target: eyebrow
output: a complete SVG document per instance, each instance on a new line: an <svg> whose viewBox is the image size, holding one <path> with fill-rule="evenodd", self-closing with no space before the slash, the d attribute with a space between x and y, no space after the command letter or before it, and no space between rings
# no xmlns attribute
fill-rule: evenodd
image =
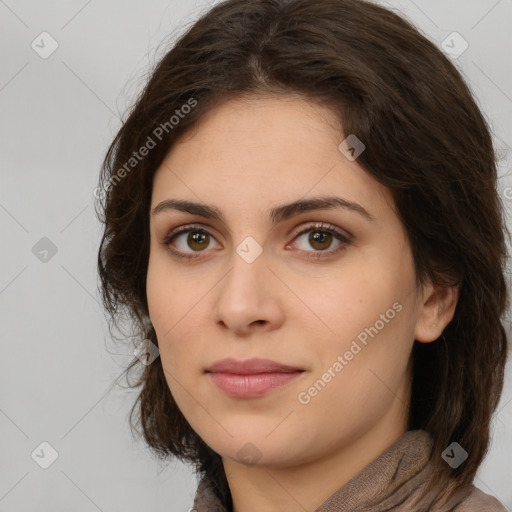
<svg viewBox="0 0 512 512"><path fill-rule="evenodd" d="M282 205L275 207L270 210L269 217L274 225L293 216L300 213L317 210L342 209L354 212L371 221L375 220L375 217L359 204L340 197L331 196L296 200L291 203ZM153 208L151 215L155 215L161 212L172 210L180 211L216 220L225 223L224 217L219 209L213 206L186 200L166 199Z"/></svg>

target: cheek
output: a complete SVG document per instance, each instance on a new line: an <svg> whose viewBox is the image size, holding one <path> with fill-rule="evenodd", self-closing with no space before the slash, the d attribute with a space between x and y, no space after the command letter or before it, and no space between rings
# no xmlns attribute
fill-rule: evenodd
<svg viewBox="0 0 512 512"><path fill-rule="evenodd" d="M152 323L158 333L169 331L185 313L185 307L189 302L185 295L193 289L190 284L186 284L177 272L170 269L168 257L160 248L155 250L152 246L149 259L146 283L146 292L148 304L149 315Z"/></svg>
<svg viewBox="0 0 512 512"><path fill-rule="evenodd" d="M201 348L194 345L201 339L201 333L198 327L200 323L199 316L204 315L204 303L201 299L206 291L201 283L196 283L175 271L171 271L165 257L158 255L150 257L147 276L146 287L149 315L157 335L162 363L168 373L166 377L173 392L177 384L168 378L172 374L180 382L191 374L190 368L197 369L198 354Z"/></svg>
<svg viewBox="0 0 512 512"><path fill-rule="evenodd" d="M361 260L359 268L355 265L350 266L350 272L344 269L334 278L324 282L322 287L316 294L312 294L308 283L304 281L302 293L313 298L308 304L321 320L311 315L311 327L316 326L316 337L322 337L324 342L315 344L315 351L323 368L330 368L339 356L346 355L346 359L351 367L364 367L367 374L369 367L383 368L383 373L392 378L393 368L400 368L406 363L408 351L413 341L414 324L411 320L414 316L414 294L410 291L414 285L412 267L402 260L398 265L397 260L381 258L370 262ZM357 380L363 375L356 375L353 380Z"/></svg>
<svg viewBox="0 0 512 512"><path fill-rule="evenodd" d="M332 274L313 290L311 280L305 280L301 290L296 294L307 298L306 303L315 315L311 315L311 324L321 328L324 334L342 342L355 336L371 322L377 320L379 314L391 306L389 287L387 283L378 283L379 272L373 267L366 265L360 267L348 266L336 273ZM319 335L321 331L317 331Z"/></svg>
<svg viewBox="0 0 512 512"><path fill-rule="evenodd" d="M178 300L176 279L171 279L158 263L157 258L150 257L147 276L146 288L149 316L156 333L162 362L166 378L172 391L175 384L169 376L174 375L179 366L175 367L172 363L183 356L177 352L179 344L172 341L179 339L176 335L180 325L179 320L184 314L180 312L184 302Z"/></svg>

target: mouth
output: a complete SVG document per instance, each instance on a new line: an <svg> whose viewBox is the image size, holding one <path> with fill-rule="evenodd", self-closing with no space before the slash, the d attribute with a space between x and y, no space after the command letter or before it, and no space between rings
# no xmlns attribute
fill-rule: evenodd
<svg viewBox="0 0 512 512"><path fill-rule="evenodd" d="M223 392L227 395L232 397L249 398L259 397L300 377L306 370L267 359L252 359L244 361L239 361L232 359L224 359L211 365L205 372L213 383Z"/></svg>

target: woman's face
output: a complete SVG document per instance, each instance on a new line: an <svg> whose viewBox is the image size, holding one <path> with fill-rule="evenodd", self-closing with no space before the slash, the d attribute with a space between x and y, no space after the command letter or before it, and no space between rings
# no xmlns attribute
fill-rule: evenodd
<svg viewBox="0 0 512 512"><path fill-rule="evenodd" d="M407 409L410 385L410 355L414 339L430 341L439 335L444 325L435 333L427 327L425 296L416 286L412 254L402 225L394 211L390 192L338 148L343 139L329 110L294 96L228 101L203 117L198 126L175 144L154 177L150 222L151 242L147 281L147 293L150 317L158 338L161 360L170 390L179 407L194 430L214 451L231 460L285 466L327 457L371 432L388 440L407 430ZM271 377L239 377L206 372L213 363L225 358L244 360L263 357L302 371L289 374L276 373ZM319 209L283 208L292 203L336 197L353 205ZM182 211L160 203L171 200L198 204L196 211ZM265 390L257 386L273 379L282 385ZM166 237L177 228L190 230L174 236L166 247ZM251 382L245 393L236 394L240 381ZM197 208L213 210L219 214L216 218ZM215 382L224 382L227 388L221 389Z"/></svg>

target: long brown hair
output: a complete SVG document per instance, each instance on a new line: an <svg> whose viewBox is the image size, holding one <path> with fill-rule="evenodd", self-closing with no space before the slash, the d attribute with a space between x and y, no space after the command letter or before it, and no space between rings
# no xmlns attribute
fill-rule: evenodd
<svg viewBox="0 0 512 512"><path fill-rule="evenodd" d="M146 283L149 249L149 213L153 175L176 139L219 103L238 95L296 93L325 105L336 114L345 134L355 134L366 146L357 163L392 192L397 212L407 232L413 253L418 285L429 279L444 286L461 285L455 316L435 343L414 343L412 396L408 429L424 429L432 435L434 477L428 490L448 486L450 494L471 484L488 448L491 418L501 396L507 351L507 336L503 323L508 301L505 272L507 254L503 208L497 189L497 165L489 128L460 73L441 51L404 18L372 2L356 0L228 0L216 5L184 33L153 69L148 80L106 154L100 176L99 218L105 225L97 260L102 294L111 327L128 318L135 336L159 343L149 322ZM178 408L166 383L160 357L150 365L142 366L136 358L127 369L143 367L135 387L142 387L129 417L133 429L134 412L147 443L161 458L172 456L195 465L196 470L209 479L227 508L232 505L220 455L211 450L196 434ZM458 469L452 469L440 455L455 440L470 456Z"/></svg>

